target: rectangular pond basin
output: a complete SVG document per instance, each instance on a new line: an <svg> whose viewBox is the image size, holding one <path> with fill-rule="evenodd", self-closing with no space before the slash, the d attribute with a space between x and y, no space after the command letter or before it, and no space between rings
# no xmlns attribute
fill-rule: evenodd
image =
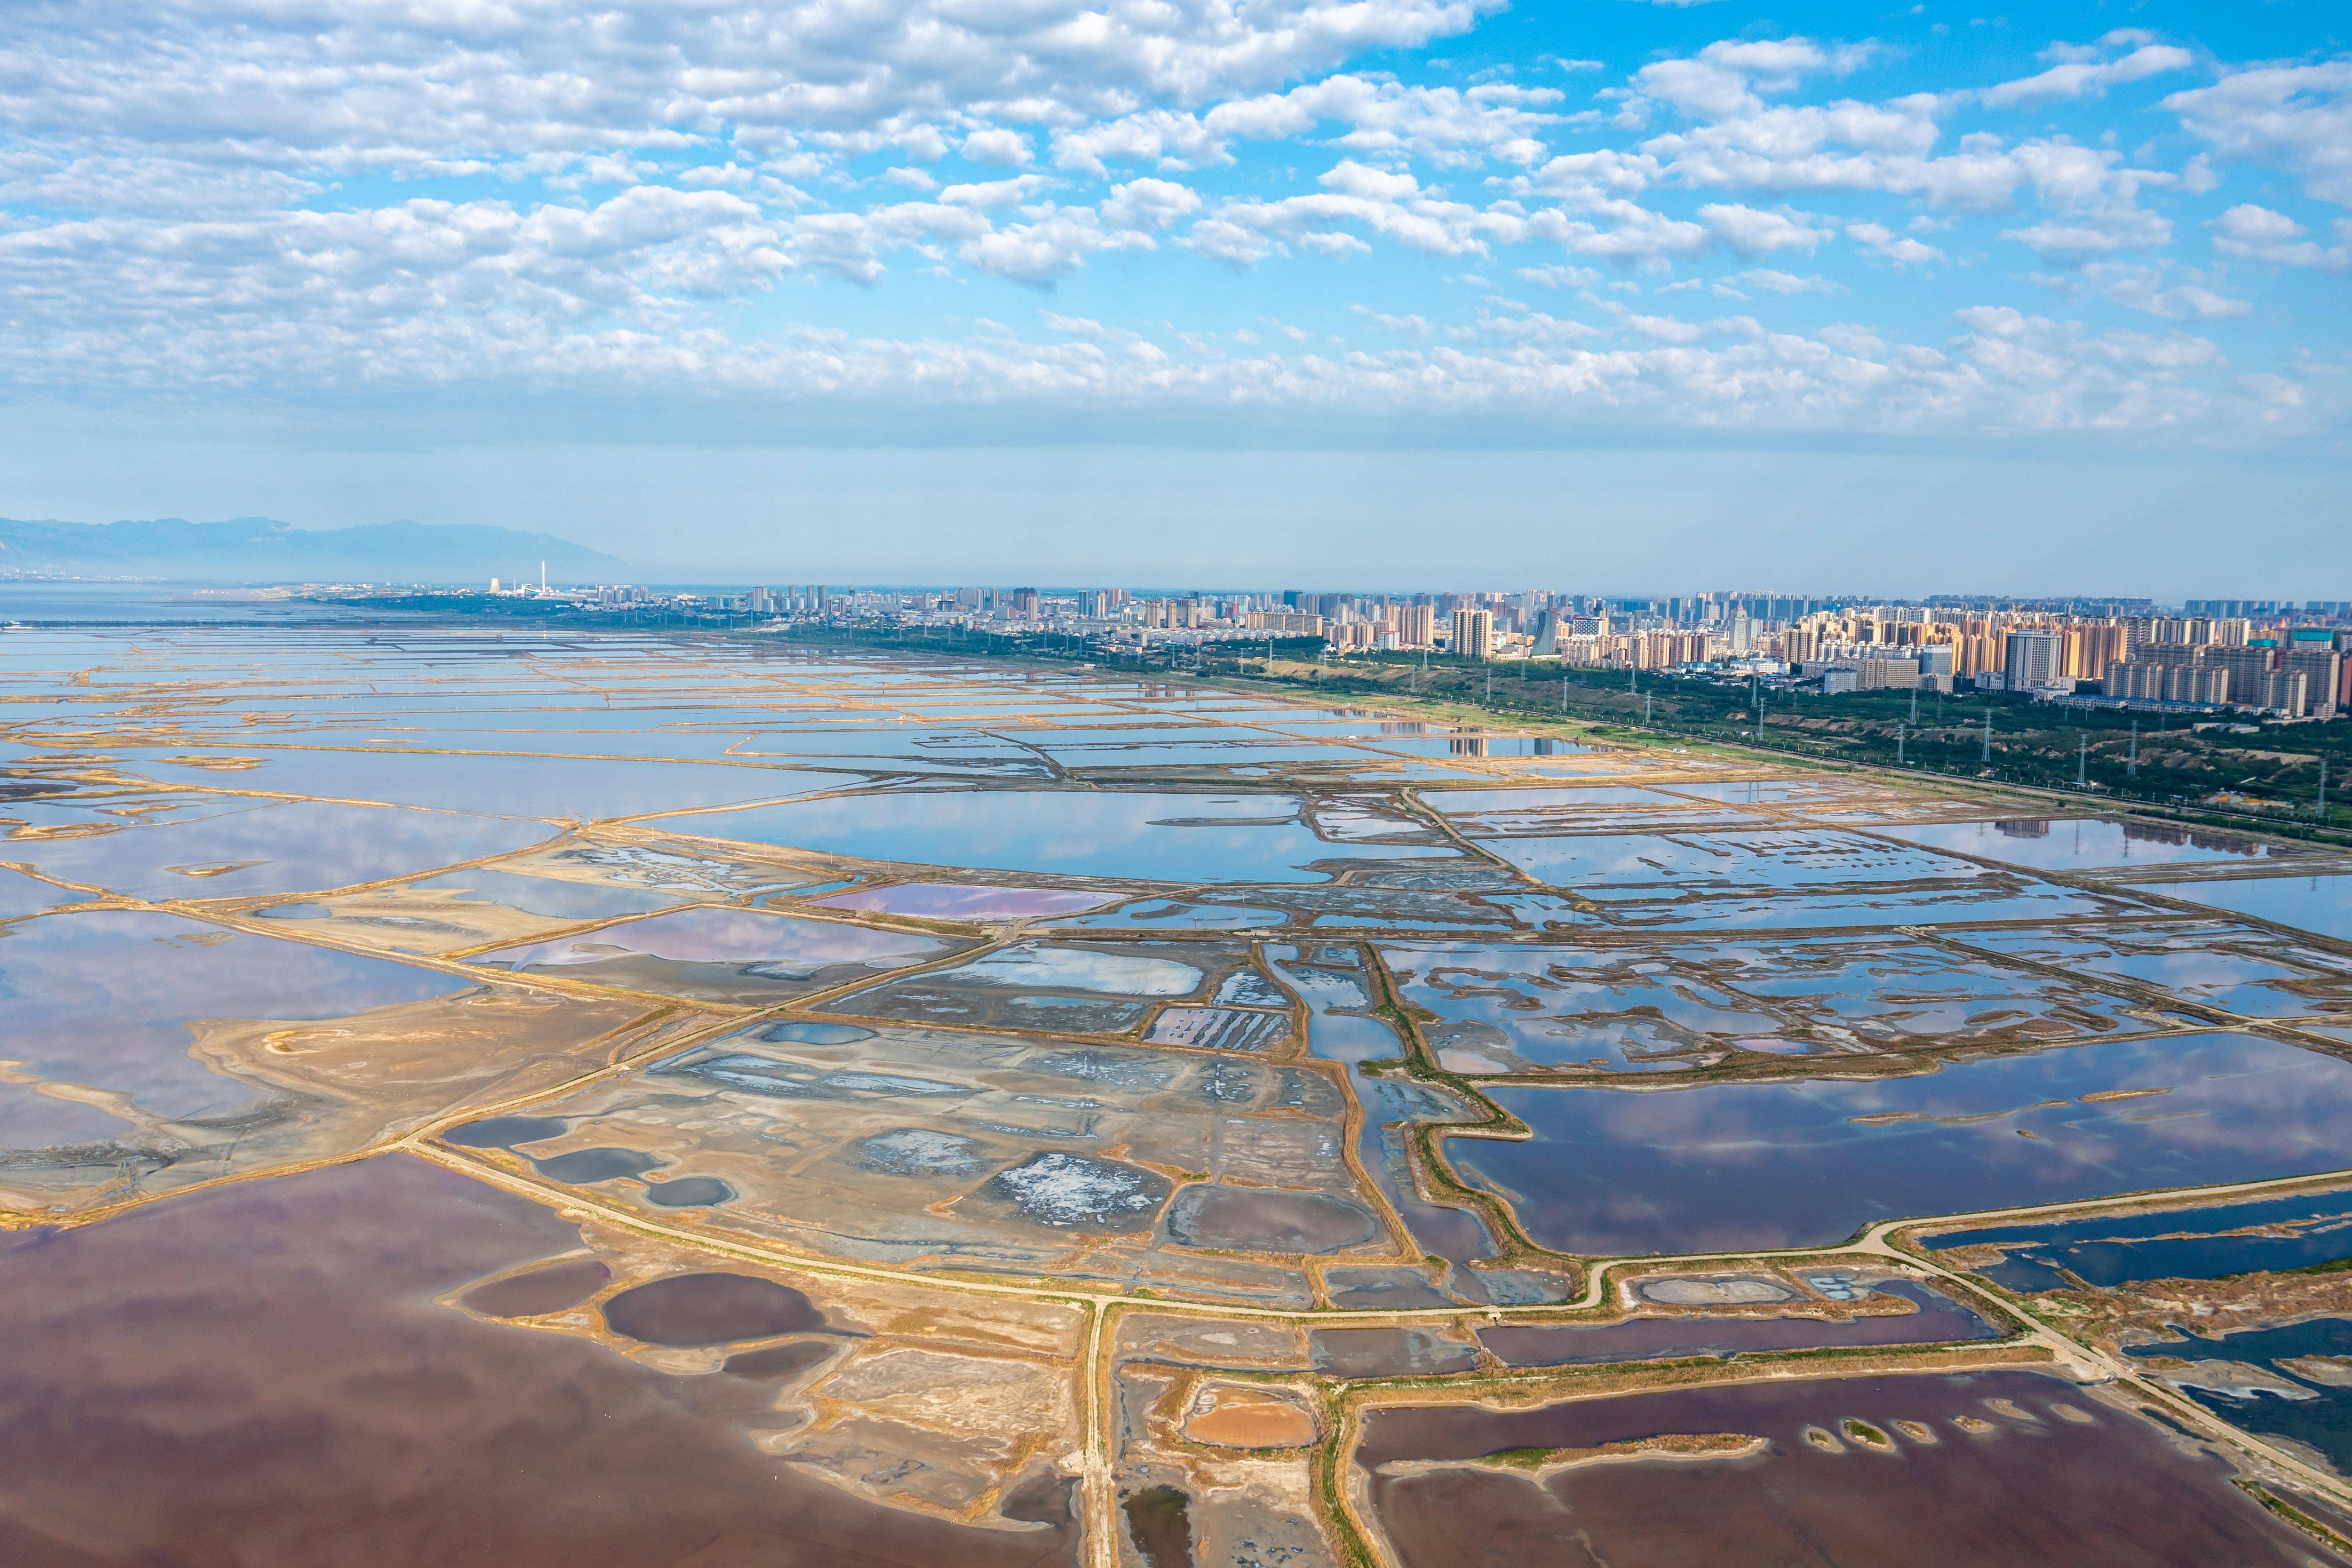
<svg viewBox="0 0 2352 1568"><path fill-rule="evenodd" d="M1535 1131L1528 1142L1450 1139L1444 1151L1464 1174L1504 1194L1538 1244L1574 1254L1604 1255L1788 1247L1839 1242L1874 1221L2321 1172L2339 1167L2352 1141L2352 1063L2255 1036L2214 1034L2097 1043L1942 1065L1927 1074L1864 1079L1727 1082L1649 1089L1495 1088L1491 1095Z"/></svg>
<svg viewBox="0 0 2352 1568"><path fill-rule="evenodd" d="M2221 880L2169 882L2149 889L2165 896L2206 904L2339 941L2352 942L2352 873L2305 877L2268 877Z"/></svg>
<svg viewBox="0 0 2352 1568"><path fill-rule="evenodd" d="M1365 1471L1372 1513L1404 1568L1620 1564L1649 1568L1760 1568L1796 1563L1949 1568L2074 1563L2112 1568L2302 1568L2314 1560L2309 1542L2235 1487L2223 1461L2048 1373L2003 1371L1959 1374L1807 1379L1627 1394L1507 1413L1465 1407L1381 1409L1368 1415L1355 1462Z"/></svg>
<svg viewBox="0 0 2352 1568"><path fill-rule="evenodd" d="M1458 858L1451 849L1417 846L1327 842L1300 818L1300 802L1293 795L1099 790L973 790L851 795L663 820L654 825L678 833L794 847L874 860L1183 883L1319 881L1348 862Z"/></svg>
<svg viewBox="0 0 2352 1568"><path fill-rule="evenodd" d="M1886 836L1933 848L1951 850L2027 868L2072 871L2120 867L2157 867L2206 862L2236 863L2289 858L2306 851L2238 835L2124 819L2084 818L2028 819L1895 826L1880 829Z"/></svg>

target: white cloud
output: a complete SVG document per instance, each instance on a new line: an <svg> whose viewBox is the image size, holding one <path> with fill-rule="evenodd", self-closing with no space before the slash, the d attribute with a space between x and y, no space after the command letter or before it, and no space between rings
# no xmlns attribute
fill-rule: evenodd
<svg viewBox="0 0 2352 1568"><path fill-rule="evenodd" d="M1705 329L1696 324L1675 319L1635 314L1626 317L1625 325L1635 332L1659 342L1680 343L1693 342L1705 335Z"/></svg>
<svg viewBox="0 0 2352 1568"><path fill-rule="evenodd" d="M2309 195L2340 205L2352 205L2352 59L2340 58L2315 65L2264 68L2231 72L2212 87L2172 94L2162 105L2179 114L2185 128L2210 142L2222 156L2283 168L2303 181Z"/></svg>
<svg viewBox="0 0 2352 1568"><path fill-rule="evenodd" d="M2167 320L2224 320L2249 314L2252 309L2249 301L2219 293L2194 273L2174 282L2170 266L2099 262L2084 266L2078 274L2083 283L2124 307ZM2065 289L2072 279L2063 276L2035 279L2048 286Z"/></svg>
<svg viewBox="0 0 2352 1568"><path fill-rule="evenodd" d="M1228 200L1193 225L1181 243L1188 248L1244 266L1274 254L1285 242L1296 242L1328 254L1346 253L1362 245L1334 224L1359 225L1388 241L1433 255L1487 254L1487 237L1515 241L1527 237L1530 224L1515 215L1476 209L1423 190L1415 176L1344 160L1318 179L1326 192L1272 200Z"/></svg>
<svg viewBox="0 0 2352 1568"><path fill-rule="evenodd" d="M1717 121L1762 109L1762 96L1791 92L1806 76L1822 73L1843 74L1861 66L1869 57L1868 46L1826 47L1802 37L1778 40L1723 41L1706 46L1694 57L1656 62L1642 68L1633 78L1634 93L1696 118Z"/></svg>
<svg viewBox="0 0 2352 1568"><path fill-rule="evenodd" d="M1751 268L1736 275L1738 282L1778 295L1788 296L1806 293L1842 294L1849 292L1844 287L1821 276L1801 276L1772 268Z"/></svg>
<svg viewBox="0 0 2352 1568"><path fill-rule="evenodd" d="M1033 161L1034 153L1028 138L1017 132L1001 126L972 132L962 139L961 150L964 157L971 162L1002 166L1023 166Z"/></svg>
<svg viewBox="0 0 2352 1568"><path fill-rule="evenodd" d="M1588 289L1597 286L1601 280L1599 274L1588 268L1566 267L1556 263L1517 268L1515 275L1522 280L1535 283L1549 288L1559 288L1572 285Z"/></svg>
<svg viewBox="0 0 2352 1568"><path fill-rule="evenodd" d="M718 125L804 133L866 150L894 143L930 158L940 125L956 131L1045 105L1063 122L1113 117L1150 104L1179 109L1267 89L1371 48L1409 47L1468 28L1498 0L1210 0L1201 5L1097 6L1084 0L1034 0L1018 7L973 5L960 0L884 0L846 7L818 0L607 0L584 9L562 0L384 0L335 6L281 0L184 0L168 6L126 8L88 0L65 0L12 17L16 58L36 62L37 90L12 99L7 118L18 136L130 140L285 165L414 170L428 160L498 149L591 152L681 145Z"/></svg>
<svg viewBox="0 0 2352 1568"><path fill-rule="evenodd" d="M1164 229L1177 219L1198 211L1202 204L1197 193L1183 184L1150 178L1139 178L1114 186L1100 210L1105 220L1117 227L1156 230Z"/></svg>
<svg viewBox="0 0 2352 1568"><path fill-rule="evenodd" d="M1716 204L1700 206L1697 216L1727 247L1746 259L1790 249L1811 252L1822 241L1831 237L1831 230L1811 227L1800 215L1765 211L1738 205Z"/></svg>
<svg viewBox="0 0 2352 1568"><path fill-rule="evenodd" d="M1044 289L1079 268L1090 255L1108 249L1152 249L1155 244L1149 237L1134 231L1104 232L1092 210L1058 209L1049 205L1029 210L1030 222L1010 226L967 240L959 249L959 258L979 269L1010 280Z"/></svg>
<svg viewBox="0 0 2352 1568"><path fill-rule="evenodd" d="M2002 231L2001 237L2026 245L2045 261L2067 263L2108 256L2125 249L2157 249L2171 241L2170 221L2146 209L2126 208L2084 215L2070 221L2053 221Z"/></svg>
<svg viewBox="0 0 2352 1568"><path fill-rule="evenodd" d="M1034 173L995 181L949 185L939 192L937 200L943 205L966 206L985 210L1013 205L1030 200L1052 182Z"/></svg>
<svg viewBox="0 0 2352 1568"><path fill-rule="evenodd" d="M1843 230L1849 238L1870 253L1900 265L1922 265L1942 259L1945 254L1939 249L1912 237L1896 236L1883 225L1873 223L1849 223Z"/></svg>
<svg viewBox="0 0 2352 1568"><path fill-rule="evenodd" d="M2004 107L2101 95L2111 86L2140 80L2155 75L2190 68L2196 58L2184 48L2145 43L2126 55L2107 59L2067 58L2035 76L2011 80L1983 90L1978 96L1990 107ZM2062 57L2071 52L2062 46L2044 58ZM2111 34L2109 39L2120 42L2135 41L2141 34L2128 40Z"/></svg>
<svg viewBox="0 0 2352 1568"><path fill-rule="evenodd" d="M2352 256L2352 222L2337 219L2335 226L2339 243L2331 247L2307 237L2307 229L2288 216L2253 204L2242 204L2228 209L2207 226L2214 237L2214 247L2225 254L2290 267L2345 271Z"/></svg>
<svg viewBox="0 0 2352 1568"><path fill-rule="evenodd" d="M1430 323L1420 314L1397 315L1381 312L1360 304L1349 306L1352 312L1364 317L1384 330L1421 340L1430 336Z"/></svg>

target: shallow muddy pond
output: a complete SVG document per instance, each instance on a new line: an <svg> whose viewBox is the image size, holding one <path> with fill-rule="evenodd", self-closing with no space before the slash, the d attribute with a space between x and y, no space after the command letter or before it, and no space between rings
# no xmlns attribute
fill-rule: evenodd
<svg viewBox="0 0 2352 1568"><path fill-rule="evenodd" d="M948 955L970 942L753 910L695 907L612 925L582 935L496 950L471 960L481 966L520 973L540 973L687 997L757 1004L814 992L871 974Z"/></svg>
<svg viewBox="0 0 2352 1568"><path fill-rule="evenodd" d="M1405 1568L1589 1568L1602 1563L1654 1568L1775 1568L1783 1563L1906 1564L1915 1568L1979 1568L1996 1563L2096 1563L2105 1568L2300 1567L2311 1560L2307 1541L2231 1485L2231 1470L2210 1455L2183 1453L2157 1426L2090 1399L2066 1381L2031 1372L1755 1384L1587 1400L1511 1415L1467 1408L1379 1410L1368 1416L1356 1463L1369 1472L1373 1511ZM1538 1468L1546 1454L1678 1436L1699 1453ZM1527 1466L1477 1463L1482 1455L1522 1455Z"/></svg>
<svg viewBox="0 0 2352 1568"><path fill-rule="evenodd" d="M705 1562L719 1540L740 1561L797 1568L869 1563L902 1568L1025 1568L1076 1561L1076 1539L1066 1518L1033 1529L976 1528L868 1502L764 1455L750 1439L774 1418L767 1385L741 1377L669 1375L580 1337L492 1322L435 1300L491 1274L552 1260L468 1291L477 1311L554 1310L601 1283L571 1261L581 1237L550 1210L397 1153L289 1177L191 1193L79 1230L20 1232L0 1239L0 1331L12 1348L0 1460L8 1478L7 1557L13 1563L341 1563L362 1540L369 1561L394 1565L481 1562L509 1568ZM673 1339L767 1331L813 1316L794 1292L725 1302L685 1276L692 1300L661 1290L634 1325ZM154 1310L156 1280L171 1281L171 1310Z"/></svg>
<svg viewBox="0 0 2352 1568"><path fill-rule="evenodd" d="M1575 1365L1698 1356L1730 1358L1740 1353L1841 1346L1915 1344L1996 1338L2000 1332L1975 1312L1939 1291L1907 1280L1881 1281L1871 1289L1912 1302L1919 1310L1897 1315L1864 1315L1840 1320L1815 1317L1638 1316L1608 1326L1533 1325L1487 1328L1478 1335L1487 1348L1513 1366Z"/></svg>

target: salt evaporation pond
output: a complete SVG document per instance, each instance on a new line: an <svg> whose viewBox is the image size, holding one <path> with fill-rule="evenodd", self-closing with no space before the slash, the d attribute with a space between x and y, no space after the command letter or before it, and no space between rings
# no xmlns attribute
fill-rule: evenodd
<svg viewBox="0 0 2352 1568"><path fill-rule="evenodd" d="M1318 862L1454 858L1453 850L1428 847L1330 843L1319 838L1298 818L1299 801L1291 795L1106 791L982 790L850 795L654 821L669 831L878 860L1187 883L1318 881Z"/></svg>
<svg viewBox="0 0 2352 1568"><path fill-rule="evenodd" d="M1997 1338L2000 1331L1976 1313L1940 1292L1904 1279L1875 1284L1876 1292L1910 1300L1920 1310L1898 1315L1867 1315L1841 1320L1792 1316L1765 1318L1719 1315L1638 1316L1610 1325L1522 1325L1489 1328L1480 1332L1481 1342L1509 1364L1525 1367L1595 1364L1643 1360L1712 1356L1728 1359L1741 1353L1842 1346L1905 1345Z"/></svg>
<svg viewBox="0 0 2352 1568"><path fill-rule="evenodd" d="M1639 1092L1610 1089L1491 1089L1492 1097L1535 1131L1525 1142L1454 1138L1444 1150L1463 1173L1507 1195L1538 1244L1579 1255L1786 1247L1836 1243L1874 1221L2317 1173L2340 1166L2352 1142L2352 1063L2253 1036L2218 1034L2103 1043L1943 1065L1928 1075L1888 1079L1714 1083Z"/></svg>
<svg viewBox="0 0 2352 1568"><path fill-rule="evenodd" d="M2341 941L2352 941L2352 874L2300 878L2270 877L2223 880L2167 883L2148 889L2170 897L2205 904Z"/></svg>
<svg viewBox="0 0 2352 1568"><path fill-rule="evenodd" d="M1467 1407L1382 1409L1368 1415L1356 1462L1368 1475L1371 1509L1403 1568L1613 1563L1649 1568L1753 1568L1794 1563L1950 1568L2020 1563L2095 1563L2101 1568L2300 1568L2313 1560L2307 1541L2231 1485L2229 1466L2139 1418L2087 1397L2070 1382L2038 1372L1769 1382L1590 1399L1509 1413ZM1639 1463L1580 1463L1545 1472L1466 1462L1510 1449L1588 1449L1664 1435L1717 1435L1762 1440L1743 1455Z"/></svg>
<svg viewBox="0 0 2352 1568"><path fill-rule="evenodd" d="M2352 1191L2333 1191L2200 1207L2087 1216L2055 1224L2008 1226L1949 1232L1925 1239L1934 1250L1996 1244L2010 1249L2005 1261L1975 1270L2011 1289L2030 1292L2074 1288L2059 1268L2100 1289L2140 1280L2162 1279L2212 1279L2241 1273L2302 1268L2352 1257ZM2257 1226L2284 1227L2285 1235L2226 1235Z"/></svg>
<svg viewBox="0 0 2352 1568"><path fill-rule="evenodd" d="M2179 1377L2175 1385L2230 1423L2253 1432L2284 1437L2319 1452L2339 1474L2352 1473L2352 1320L2337 1317L2202 1338L2129 1347L2128 1353L2140 1358L2173 1357L2192 1362L2220 1361L2260 1370L2262 1386L2215 1387L2231 1381L2230 1374Z"/></svg>
<svg viewBox="0 0 2352 1568"><path fill-rule="evenodd" d="M2126 820L2076 818L2069 819L2021 819L1879 828L1886 836L1937 849L1955 851L2034 869L2073 870L2125 866L2155 866L2282 858L2300 853L2292 847L2200 830Z"/></svg>

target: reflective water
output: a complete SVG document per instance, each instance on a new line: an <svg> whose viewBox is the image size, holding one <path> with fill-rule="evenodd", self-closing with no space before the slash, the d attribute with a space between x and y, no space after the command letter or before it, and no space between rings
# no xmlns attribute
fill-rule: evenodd
<svg viewBox="0 0 2352 1568"><path fill-rule="evenodd" d="M576 1335L524 1329L438 1302L457 1292L480 1310L556 1310L598 1287L592 1269L552 1260L517 1299L520 1276L468 1292L470 1282L579 1251L579 1229L544 1208L404 1154L173 1197L95 1226L0 1237L0 1334L10 1347L0 1455L9 1501L0 1530L11 1563L497 1564L499 1568L720 1563L818 1568L854 1562L881 1568L1024 1568L1075 1561L1075 1530L979 1528L868 1501L763 1454L752 1438L777 1425L772 1388L738 1378L665 1373ZM703 1303L687 1303L644 1328L667 1333Z"/></svg>
<svg viewBox="0 0 2352 1568"><path fill-rule="evenodd" d="M2126 819L2066 818L2014 820L1885 827L1885 835L1935 848L1953 850L2031 868L2074 870L2098 868L2287 858L2297 852L2288 847L2233 835Z"/></svg>
<svg viewBox="0 0 2352 1568"><path fill-rule="evenodd" d="M2006 1260L1977 1270L2010 1289L2026 1292L2073 1288L2057 1271L2061 1267L2092 1285L2105 1289L2137 1280L2166 1279L2211 1279L2251 1271L2300 1268L2352 1257L2352 1193L2339 1191L2199 1207L2086 1217L2055 1224L2009 1226L1946 1233L1924 1239L1937 1250L1999 1244L2008 1250ZM2223 1234L2259 1228L2272 1234Z"/></svg>
<svg viewBox="0 0 2352 1568"><path fill-rule="evenodd" d="M1116 901L1118 895L1083 890L914 882L835 895L814 901L818 907L870 911L937 919L974 921L1024 920L1081 912Z"/></svg>
<svg viewBox="0 0 2352 1568"><path fill-rule="evenodd" d="M7 998L4 1054L16 1065L0 1089L0 1144L25 1149L127 1135L136 1114L177 1120L226 1118L256 1108L269 1097L262 1087L216 1074L191 1053L194 1026L210 1019L310 1020L341 1017L383 1004L417 1001L466 989L469 982L443 972L256 936L163 913L79 912L48 916L0 928L0 997ZM35 1082L76 1087L89 1093L37 1093ZM107 1108L110 1093L122 1096L120 1116Z"/></svg>
<svg viewBox="0 0 2352 1568"><path fill-rule="evenodd" d="M2352 874L2300 878L2267 878L2196 882L2169 882L2149 889L2171 897L2203 903L2342 941L2352 942Z"/></svg>
<svg viewBox="0 0 2352 1568"><path fill-rule="evenodd" d="M1450 851L1422 847L1326 843L1299 821L1294 796L1105 791L991 790L843 797L658 821L668 831L798 847L876 860L942 863L1009 870L1189 882L1312 881L1324 879L1318 862L1450 858Z"/></svg>
<svg viewBox="0 0 2352 1568"><path fill-rule="evenodd" d="M1603 1563L1640 1568L1990 1568L1997 1564L2098 1564L2100 1568L2301 1568L2312 1559L2309 1542L2232 1486L2228 1465L2136 1416L2088 1398L2065 1380L2029 1371L1771 1382L1589 1399L1508 1413L1466 1407L1382 1409L1368 1415L1359 1454L1374 1514L1403 1568L1589 1568ZM1508 1451L1588 1450L1669 1435L1761 1438L1767 1447L1745 1457L1579 1465L1545 1473L1451 1463ZM1848 1421L1866 1423L1876 1447L1849 1436Z"/></svg>
<svg viewBox="0 0 2352 1568"><path fill-rule="evenodd" d="M347 805L323 802L253 800L196 819L124 827L84 837L0 839L0 858L30 865L49 878L153 900L209 900L332 889L410 874L441 866L513 851L554 837L557 829L540 822L418 810Z"/></svg>
<svg viewBox="0 0 2352 1568"><path fill-rule="evenodd" d="M2094 1044L1947 1065L1907 1078L1719 1083L1635 1092L1608 1089L1494 1089L1493 1096L1536 1131L1527 1142L1453 1139L1445 1152L1462 1172L1515 1198L1524 1226L1538 1243L1574 1254L1616 1254L1795 1247L1839 1242L1870 1222L2160 1188L2268 1178L2336 1168L2352 1140L2352 1063L2255 1037L2223 1034Z"/></svg>
<svg viewBox="0 0 2352 1568"><path fill-rule="evenodd" d="M1651 834L1612 834L1576 837L1507 837L1482 841L1481 847L1552 885L1746 884L1763 889L1807 888L1853 882L1968 878L1982 874L1969 863L1831 829L1695 834L1677 837Z"/></svg>
<svg viewBox="0 0 2352 1568"><path fill-rule="evenodd" d="M698 906L622 922L576 935L503 948L470 959L471 963L523 973L544 973L671 994L751 1001L800 994L948 954L968 942L755 910Z"/></svg>
<svg viewBox="0 0 2352 1568"><path fill-rule="evenodd" d="M770 799L862 783L861 775L781 767L735 767L593 758L466 754L452 752L341 751L253 746L210 754L252 763L233 772L173 759L190 754L184 751L124 749L117 752L126 769L160 782L197 787L226 784L237 788L531 817L597 819Z"/></svg>
<svg viewBox="0 0 2352 1568"><path fill-rule="evenodd" d="M2193 1361L2215 1360L2247 1363L2287 1379L2284 1392L2229 1392L2188 1382L2182 1390L2229 1422L2254 1432L2285 1437L2317 1452L2341 1475L2352 1475L2352 1321L2336 1316L2288 1325L2128 1348L2128 1353L2143 1358L2167 1356Z"/></svg>
<svg viewBox="0 0 2352 1568"><path fill-rule="evenodd" d="M2000 1331L1941 1291L1906 1280L1888 1280L1873 1287L1876 1293L1906 1300L1920 1309L1915 1312L1835 1320L1805 1317L1637 1316L1609 1326L1530 1325L1489 1328L1480 1331L1480 1342L1512 1366L1574 1365L1701 1356L1728 1359L1740 1353L1847 1345L1913 1344L1997 1338Z"/></svg>

